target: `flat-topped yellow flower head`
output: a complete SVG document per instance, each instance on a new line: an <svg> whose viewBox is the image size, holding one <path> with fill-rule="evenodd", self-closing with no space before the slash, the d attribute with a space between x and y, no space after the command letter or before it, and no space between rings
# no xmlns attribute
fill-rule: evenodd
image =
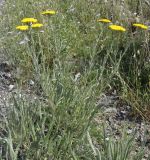
<svg viewBox="0 0 150 160"><path fill-rule="evenodd" d="M125 32L127 30L123 27L118 25L111 25L110 24L109 29L117 31Z"/></svg>
<svg viewBox="0 0 150 160"><path fill-rule="evenodd" d="M148 29L148 26L144 25L145 24L134 23L133 26L136 27L146 30Z"/></svg>
<svg viewBox="0 0 150 160"><path fill-rule="evenodd" d="M98 19L97 22L108 23L110 23L112 21L108 19Z"/></svg>
<svg viewBox="0 0 150 160"><path fill-rule="evenodd" d="M31 27L34 28L40 28L44 25L40 23L34 23L36 24L32 24Z"/></svg>
<svg viewBox="0 0 150 160"><path fill-rule="evenodd" d="M20 21L23 23L37 23L37 19L33 18L24 18Z"/></svg>
<svg viewBox="0 0 150 160"><path fill-rule="evenodd" d="M56 13L56 11L54 10L47 10L40 13L43 15L55 15Z"/></svg>
<svg viewBox="0 0 150 160"><path fill-rule="evenodd" d="M23 25L21 26L17 26L16 29L21 31L25 31L29 29L29 26L27 25Z"/></svg>

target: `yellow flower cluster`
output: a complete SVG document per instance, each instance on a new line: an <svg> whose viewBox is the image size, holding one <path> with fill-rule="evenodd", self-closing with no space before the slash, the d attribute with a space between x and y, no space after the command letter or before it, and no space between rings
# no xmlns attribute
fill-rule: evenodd
<svg viewBox="0 0 150 160"><path fill-rule="evenodd" d="M34 18L24 18L20 21L23 23L25 23L28 25L17 26L16 29L19 30L24 31L29 30L29 27L34 28L39 28L43 27L43 24L42 23L38 23L38 20ZM125 32L126 30L127 29L122 26L113 24L112 24L111 20L104 18L100 19L98 19L97 22L106 23L110 24L109 25L108 28L112 30L117 31ZM143 24L138 23L134 23L133 26L134 27L135 27L146 30L148 29L148 26L147 26ZM56 11L54 10L47 10L40 13L43 15L55 15L56 13Z"/></svg>
<svg viewBox="0 0 150 160"><path fill-rule="evenodd" d="M56 11L52 10L47 10L43 12L40 13L43 15L55 15L56 13Z"/></svg>
<svg viewBox="0 0 150 160"><path fill-rule="evenodd" d="M36 23L39 21L37 19L33 18L24 18L20 21L23 23L29 24L27 25L17 26L16 29L21 31L25 31L29 30L29 26L32 28L39 28L43 26L44 25L40 23Z"/></svg>
<svg viewBox="0 0 150 160"><path fill-rule="evenodd" d="M142 24L136 23L134 23L133 26L136 27L147 30L148 28L148 26Z"/></svg>
<svg viewBox="0 0 150 160"><path fill-rule="evenodd" d="M43 26L43 24L39 23L35 23L37 24L32 24L31 27L34 28L39 28Z"/></svg>
<svg viewBox="0 0 150 160"><path fill-rule="evenodd" d="M111 24L107 27L112 30L117 31L125 32L126 30L127 29L123 27L118 25L112 24ZM135 27L146 30L148 29L148 26L147 26L143 24L138 23L134 23L133 25L132 23L133 27ZM111 23L111 20L107 19L103 18L105 19L99 19L96 21L103 23Z"/></svg>
<svg viewBox="0 0 150 160"><path fill-rule="evenodd" d="M24 18L20 21L23 23L26 23L26 25L20 25L16 27L16 29L22 31L26 31L30 29L30 27L33 28L40 28L44 26L42 23L38 23L38 20L34 18ZM56 11L54 10L47 10L40 13L43 15L55 15L56 13Z"/></svg>
<svg viewBox="0 0 150 160"><path fill-rule="evenodd" d="M20 21L23 23L37 23L38 20L34 18L24 18Z"/></svg>
<svg viewBox="0 0 150 160"><path fill-rule="evenodd" d="M108 19L99 19L96 21L104 23L110 23L112 21Z"/></svg>
<svg viewBox="0 0 150 160"><path fill-rule="evenodd" d="M29 29L29 26L27 25L23 25L21 26L17 26L16 29L18 30L25 31Z"/></svg>
<svg viewBox="0 0 150 160"><path fill-rule="evenodd" d="M108 27L112 30L125 32L127 30L123 27L118 25L111 25Z"/></svg>

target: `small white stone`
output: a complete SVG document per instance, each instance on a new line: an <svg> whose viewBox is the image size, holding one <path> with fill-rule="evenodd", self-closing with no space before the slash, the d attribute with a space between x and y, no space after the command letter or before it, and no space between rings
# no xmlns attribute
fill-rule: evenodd
<svg viewBox="0 0 150 160"><path fill-rule="evenodd" d="M6 75L10 78L12 75L9 73Z"/></svg>
<svg viewBox="0 0 150 160"><path fill-rule="evenodd" d="M33 86L35 84L33 80L29 80L29 84Z"/></svg>
<svg viewBox="0 0 150 160"><path fill-rule="evenodd" d="M14 85L9 85L9 91L12 91L14 89Z"/></svg>
<svg viewBox="0 0 150 160"><path fill-rule="evenodd" d="M104 139L107 141L109 141L109 137L108 137Z"/></svg>

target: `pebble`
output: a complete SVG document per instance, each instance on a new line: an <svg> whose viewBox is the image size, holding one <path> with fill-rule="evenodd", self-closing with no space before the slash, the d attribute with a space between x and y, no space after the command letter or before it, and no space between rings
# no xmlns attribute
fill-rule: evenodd
<svg viewBox="0 0 150 160"><path fill-rule="evenodd" d="M8 89L9 87L9 91L12 91L13 90L15 85L11 85L13 84L9 85Z"/></svg>

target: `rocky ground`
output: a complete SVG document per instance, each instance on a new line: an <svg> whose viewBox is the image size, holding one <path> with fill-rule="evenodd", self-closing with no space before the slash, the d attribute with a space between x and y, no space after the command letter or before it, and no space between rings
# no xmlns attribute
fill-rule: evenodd
<svg viewBox="0 0 150 160"><path fill-rule="evenodd" d="M123 137L123 130L126 132L124 133L130 136L135 135L135 145L134 143L135 149L135 153L132 154L137 154L138 150L142 147L145 151L145 155L143 159L144 160L150 160L150 123L143 120L144 119L140 116L135 116L133 115L132 107L118 97L116 93L112 93L107 95L103 95L98 101L96 106L101 107L102 113L94 119L98 125L102 125L102 124L105 120L106 132L107 139L111 138L109 137L113 137L117 140Z"/></svg>
<svg viewBox="0 0 150 160"><path fill-rule="evenodd" d="M6 56L3 52L1 48L0 55L0 118L6 114L6 109L8 105L9 107L9 98L12 94L11 90L12 91L14 87L14 81L11 71L12 73L12 68L10 66L9 62L7 60Z"/></svg>

